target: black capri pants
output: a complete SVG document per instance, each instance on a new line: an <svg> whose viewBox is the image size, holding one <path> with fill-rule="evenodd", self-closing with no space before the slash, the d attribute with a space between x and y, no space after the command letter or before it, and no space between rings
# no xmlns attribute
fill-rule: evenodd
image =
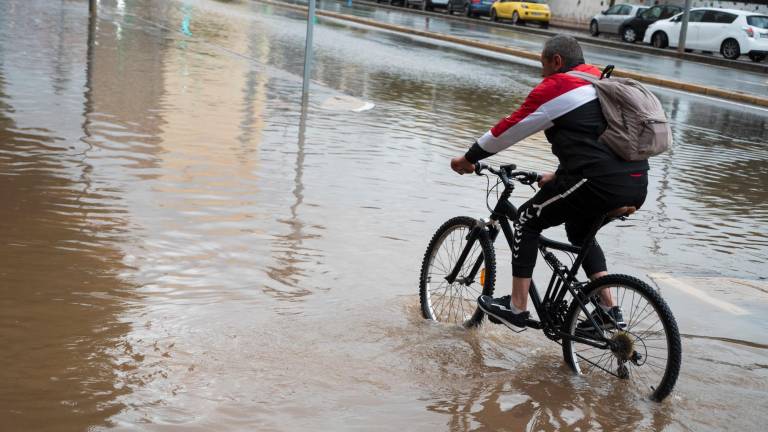
<svg viewBox="0 0 768 432"><path fill-rule="evenodd" d="M599 218L609 211L624 206L633 206L639 209L645 200L647 192L647 171L588 178L558 173L553 181L547 183L528 201L519 208L513 246L513 276L527 278L532 277L538 250L539 236L544 229L564 223L568 239L573 245L582 246L587 235ZM582 266L588 276L607 270L605 256L597 241L593 240Z"/></svg>

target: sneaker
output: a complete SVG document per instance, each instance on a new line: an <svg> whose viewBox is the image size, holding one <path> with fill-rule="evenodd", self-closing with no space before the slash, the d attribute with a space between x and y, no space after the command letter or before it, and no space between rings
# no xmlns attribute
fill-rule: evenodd
<svg viewBox="0 0 768 432"><path fill-rule="evenodd" d="M507 295L496 299L496 300L502 303L506 308L510 308L511 299L511 295ZM490 322L494 323L495 324L502 324L502 322L493 316L489 315L488 317Z"/></svg>
<svg viewBox="0 0 768 432"><path fill-rule="evenodd" d="M483 295L478 298L478 304L481 310L482 310L491 317L513 330L526 327L526 322L529 317L529 312L525 311L518 314L513 313L510 307L510 303L508 296L496 299L491 298L490 296Z"/></svg>
<svg viewBox="0 0 768 432"><path fill-rule="evenodd" d="M617 306L610 308L607 312L603 310L603 308L598 306L591 314L596 323L604 330L611 330L616 328L621 329L626 328L626 324L624 321L621 309ZM585 320L578 324L577 329L584 331L594 331L594 326L590 320Z"/></svg>

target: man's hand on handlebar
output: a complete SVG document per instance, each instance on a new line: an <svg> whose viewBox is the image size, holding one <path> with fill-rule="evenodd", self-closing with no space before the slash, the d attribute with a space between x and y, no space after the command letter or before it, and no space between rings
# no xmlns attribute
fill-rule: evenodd
<svg viewBox="0 0 768 432"><path fill-rule="evenodd" d="M474 164L470 163L464 156L460 156L451 159L451 168L456 172L460 174L466 174L473 173L475 169Z"/></svg>
<svg viewBox="0 0 768 432"><path fill-rule="evenodd" d="M555 179L555 173L549 172L545 173L542 173L541 176L540 180L538 181L538 185L540 188L545 184Z"/></svg>

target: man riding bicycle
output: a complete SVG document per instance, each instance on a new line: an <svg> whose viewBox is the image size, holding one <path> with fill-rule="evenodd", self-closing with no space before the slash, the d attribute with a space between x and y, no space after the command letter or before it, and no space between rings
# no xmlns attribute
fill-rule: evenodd
<svg viewBox="0 0 768 432"><path fill-rule="evenodd" d="M519 108L480 137L465 154L451 160L451 168L460 174L473 173L475 163L496 153L543 129L560 164L555 172L542 174L538 192L520 207L515 232L512 264L513 272L512 295L494 299L488 296L481 296L477 301L482 310L508 327L525 327L529 314L527 307L528 294L537 255L539 236L544 229L564 223L569 242L580 246L597 218L614 209L625 206L641 207L646 197L648 160L627 162L597 140L607 126L595 88L587 80L565 73L572 70L589 73L600 78L600 69L584 63L582 49L574 37L557 34L546 42L541 55L543 81L533 89ZM583 262L583 269L592 281L607 274L605 256L597 242L593 241ZM594 312L603 315L598 322L613 322L623 327L623 316L607 288L600 295L600 308ZM586 320L582 327L589 331L592 325Z"/></svg>

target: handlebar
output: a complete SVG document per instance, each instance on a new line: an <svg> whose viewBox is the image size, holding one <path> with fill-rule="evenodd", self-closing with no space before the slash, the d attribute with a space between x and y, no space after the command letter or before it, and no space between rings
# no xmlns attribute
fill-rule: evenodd
<svg viewBox="0 0 768 432"><path fill-rule="evenodd" d="M483 175L482 171L488 171L498 176L502 181L505 186L510 186L513 180L525 185L531 185L541 180L543 176L533 171L514 171L517 168L515 164L503 165L496 169L487 164L478 161L475 165L475 175Z"/></svg>

